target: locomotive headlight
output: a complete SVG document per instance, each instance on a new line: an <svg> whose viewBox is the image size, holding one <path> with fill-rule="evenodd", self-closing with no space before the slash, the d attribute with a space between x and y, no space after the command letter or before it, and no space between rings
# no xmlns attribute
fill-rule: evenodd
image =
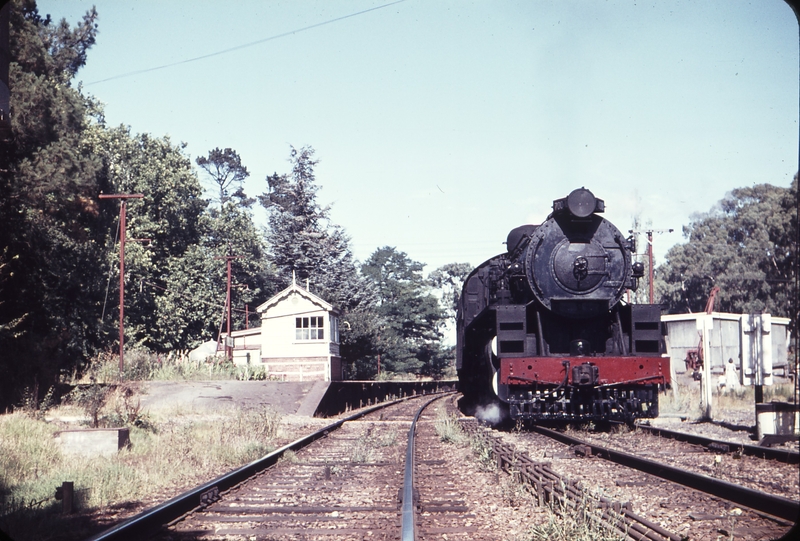
<svg viewBox="0 0 800 541"><path fill-rule="evenodd" d="M567 207L572 215L579 218L584 218L589 216L596 211L597 204L597 200L590 190L582 188L571 192L567 198Z"/></svg>
<svg viewBox="0 0 800 541"><path fill-rule="evenodd" d="M573 217L580 218L585 218L594 213L603 213L605 205L603 200L595 197L592 192L584 188L580 188L573 191L565 198L554 200L553 205L553 211L557 214L568 211Z"/></svg>

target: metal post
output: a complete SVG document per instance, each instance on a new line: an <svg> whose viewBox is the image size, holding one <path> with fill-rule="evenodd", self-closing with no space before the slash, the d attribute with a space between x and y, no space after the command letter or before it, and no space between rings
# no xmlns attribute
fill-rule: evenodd
<svg viewBox="0 0 800 541"><path fill-rule="evenodd" d="M215 259L225 259L226 261L227 282L226 286L227 322L227 335L225 345L225 355L230 360L233 356L233 347L229 343L232 339L232 329L231 325L232 309L232 298L231 294L232 280L232 270L231 263L233 259L241 258L242 256L228 255L226 256L215 257Z"/></svg>
<svg viewBox="0 0 800 541"><path fill-rule="evenodd" d="M711 365L712 361L711 340L711 333L713 329L713 316L706 314L698 316L698 325L699 329L702 333L703 361L701 387L701 404L702 416L704 420L713 420L713 388L711 378Z"/></svg>
<svg viewBox="0 0 800 541"><path fill-rule="evenodd" d="M120 262L119 307L119 369L120 379L122 379L124 371L124 279L124 260L126 232L126 200L122 199L120 209Z"/></svg>
<svg viewBox="0 0 800 541"><path fill-rule="evenodd" d="M226 261L227 265L227 304L228 308L227 313L227 334L228 336L226 342L226 355L229 360L232 359L232 345L230 342L232 341L231 330L231 317L232 313L231 298L231 259L228 257Z"/></svg>
<svg viewBox="0 0 800 541"><path fill-rule="evenodd" d="M649 265L649 270L648 274L649 282L649 297L648 302L653 305L654 299L654 283L653 240L653 233L670 233L674 231L671 227L670 229L651 229L646 231L636 230L628 230L632 234L638 234L644 232L647 236L647 253Z"/></svg>
<svg viewBox="0 0 800 541"><path fill-rule="evenodd" d="M647 231L648 245L649 272L649 303L652 304L654 296L654 287L653 280L654 278L653 261L652 230Z"/></svg>
<svg viewBox="0 0 800 541"><path fill-rule="evenodd" d="M140 199L145 196L142 194L102 194L98 195L100 199L121 199L120 214L120 274L119 297L119 366L120 378L122 378L124 371L124 269L124 256L126 233L126 200L133 198Z"/></svg>

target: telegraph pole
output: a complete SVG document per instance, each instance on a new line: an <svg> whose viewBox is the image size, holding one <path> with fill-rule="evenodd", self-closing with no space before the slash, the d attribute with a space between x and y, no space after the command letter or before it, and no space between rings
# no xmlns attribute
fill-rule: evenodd
<svg viewBox="0 0 800 541"><path fill-rule="evenodd" d="M120 378L122 377L124 369L124 269L124 255L126 235L126 205L127 199L140 199L145 196L142 194L99 194L100 199L121 199L120 214L120 264L119 307L119 364Z"/></svg>
<svg viewBox="0 0 800 541"><path fill-rule="evenodd" d="M226 260L227 276L226 300L227 310L227 335L225 345L225 351L226 357L230 360L233 356L232 338L231 318L232 310L231 295L232 279L231 264L232 260L240 258L243 256L226 255L226 256L215 257L214 259L222 259Z"/></svg>
<svg viewBox="0 0 800 541"><path fill-rule="evenodd" d="M653 256L653 233L670 233L674 231L671 227L670 229L662 229L654 230L652 229L644 231L633 230L629 230L629 233L633 234L644 233L647 235L647 239L648 247L647 252L649 264L649 303L653 305L654 293L654 279Z"/></svg>

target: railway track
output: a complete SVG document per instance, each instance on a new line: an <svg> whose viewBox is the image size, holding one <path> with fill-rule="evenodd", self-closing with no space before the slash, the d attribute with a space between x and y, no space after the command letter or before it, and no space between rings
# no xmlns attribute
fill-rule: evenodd
<svg viewBox="0 0 800 541"><path fill-rule="evenodd" d="M356 441L355 437L343 436L340 431L343 427L376 418L384 425L390 424L391 414L386 413L393 407L408 409L406 402L416 402L413 398L406 398L373 406L348 417L337 421L303 438L297 440L260 459L193 489L125 521L93 537L88 541L111 541L147 539L159 532L165 525L172 524L171 532L161 532L162 539L192 538L183 533L180 518L199 513L231 497L232 493L239 491L251 481L268 478L267 472L282 464L291 464L299 453L321 439L333 440L338 437L340 446L347 446ZM364 470L380 467L380 461L367 462L356 456L345 465L343 460L329 459L322 452L317 459L323 461L321 468L323 479L334 476L345 468ZM388 438L388 435L374 434L366 427L366 442L370 438ZM359 449L349 445L351 452L364 454L372 451L364 445ZM313 514L313 506L307 505L299 514ZM280 482L272 490L280 502ZM313 483L307 490L312 494L321 487ZM280 516L280 506L274 506L273 518ZM220 523L236 523L229 518L221 518ZM335 484L328 483L326 490L330 491ZM352 505L347 511L358 512ZM377 508L375 503L365 507ZM319 465L308 464L307 469ZM297 479L303 478L303 474L298 474ZM312 478L310 474L306 472L305 477ZM408 424L411 416L406 415Z"/></svg>
<svg viewBox="0 0 800 541"><path fill-rule="evenodd" d="M554 440L537 433L510 434L529 443L515 446L502 441L510 436L479 427L475 421L461 422L467 430L493 447L497 466L510 474L517 486L527 486L532 497L524 506L496 516L497 502L506 497L498 487L507 483L494 474L475 470L442 439L435 428L445 401L423 409L419 407L430 399L419 397L373 407L338 421L251 464L186 493L97 536L90 541L132 539L186 540L191 539L402 539L485 539L508 538L508 520L518 520L522 526L514 531L523 533L538 519L525 508L547 509L591 523L621 539L645 539L660 541L704 538L722 533L738 539L776 538L792 524L789 517L798 503L779 500L730 504L688 488L675 489L670 482L650 479L650 474L626 474L623 467L614 463L617 488L638 487L649 492L644 506L613 494L584 472L604 469L595 457L612 456L613 452L587 442L568 441L569 468L564 472L555 455L538 437L558 445ZM697 522L703 522L703 528L663 519L682 514Z"/></svg>
<svg viewBox="0 0 800 541"><path fill-rule="evenodd" d="M627 502L616 501L598 494L587 488L578 480L559 474L551 468L549 463L534 460L527 454L504 442L501 437L483 431L476 421L471 420L463 423L466 430L475 436L483 438L491 447L499 468L514 476L518 482L528 486L539 506L547 506L559 514L569 515L578 520L594 523L599 531L603 531L611 538L621 537L627 540L682 541L682 536L671 532L657 524L634 512L631 505Z"/></svg>
<svg viewBox="0 0 800 541"><path fill-rule="evenodd" d="M676 440L704 447L715 452L737 452L743 456L749 456L782 462L789 464L800 464L800 452L782 448L775 448L744 444L711 438L699 435L665 429L643 424L637 424L636 429L654 436Z"/></svg>
<svg viewBox="0 0 800 541"><path fill-rule="evenodd" d="M533 430L563 443L582 448L582 452L588 456L594 456L674 482L761 512L770 514L786 520L796 521L800 514L800 502L784 497L755 490L709 476L668 465L661 461L652 460L636 455L597 445L585 440L543 427L534 427Z"/></svg>
<svg viewBox="0 0 800 541"><path fill-rule="evenodd" d="M277 538L392 539L398 532L398 492L403 485L404 465L399 454L402 445L398 445L409 428L412 416L419 408L418 399L390 407L344 424L321 440L300 450L263 474L228 492L218 501L181 519L170 527L167 536L172 539L216 538L225 539Z"/></svg>
<svg viewBox="0 0 800 541"><path fill-rule="evenodd" d="M130 539L182 540L187 539L401 539L408 541L445 535L450 539L493 539L498 526L487 508L476 514L474 507L486 502L467 501L464 496L470 490L465 486L475 482L475 475L459 475L464 460L451 457L435 431L437 412L422 406L439 399L421 397L367 410L358 415L341 420L248 466L189 492L95 537L91 541ZM412 424L415 413L419 419Z"/></svg>
<svg viewBox="0 0 800 541"><path fill-rule="evenodd" d="M683 537L694 539L715 539L719 537L741 539L780 539L797 521L800 508L796 495L792 498L750 489L684 469L670 467L658 458L648 459L628 453L597 445L569 434L536 427L530 432L501 434L506 443L514 444L516 453L522 452L545 464L555 472L584 486L592 486L594 491L607 497L630 503L629 508L638 512L650 522ZM710 453L707 458L713 461L718 457ZM792 476L796 478L797 473L795 468ZM794 468L779 463L781 467Z"/></svg>

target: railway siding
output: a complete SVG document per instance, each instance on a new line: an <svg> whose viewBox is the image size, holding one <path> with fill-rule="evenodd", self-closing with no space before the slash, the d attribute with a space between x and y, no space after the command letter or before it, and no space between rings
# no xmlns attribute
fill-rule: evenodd
<svg viewBox="0 0 800 541"><path fill-rule="evenodd" d="M524 432L514 433L493 433L536 461L546 461L554 472L566 478L577 481L583 487L589 487L598 496L629 504L631 510L648 521L674 534L692 539L716 539L721 536L734 538L738 540L773 539L781 538L792 526L793 522L773 517L681 485L594 456L585 449L581 449L561 443L541 434Z"/></svg>
<svg viewBox="0 0 800 541"><path fill-rule="evenodd" d="M652 458L669 465L686 471L698 473L755 490L795 500L800 499L800 477L797 464L783 462L751 456L742 452L741 447L733 445L726 448L719 446L706 447L646 433L639 430L610 433L581 433L577 436L592 443L645 458Z"/></svg>

